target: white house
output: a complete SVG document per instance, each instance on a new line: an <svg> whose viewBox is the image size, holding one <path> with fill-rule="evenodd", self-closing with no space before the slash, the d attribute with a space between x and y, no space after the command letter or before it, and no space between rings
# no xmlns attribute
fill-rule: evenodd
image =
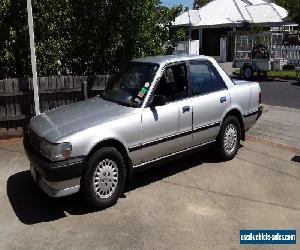
<svg viewBox="0 0 300 250"><path fill-rule="evenodd" d="M173 23L173 27L185 27L189 33L186 40L179 44L178 50L185 50L191 54L198 54L200 53L212 56L220 56L220 39L223 37L228 37L228 34L240 30L249 30L250 27L257 26L270 29L273 27L282 27L284 24L284 19L287 17L288 13L285 9L275 4L262 0L215 0L197 10L190 10L186 11L177 17Z"/></svg>

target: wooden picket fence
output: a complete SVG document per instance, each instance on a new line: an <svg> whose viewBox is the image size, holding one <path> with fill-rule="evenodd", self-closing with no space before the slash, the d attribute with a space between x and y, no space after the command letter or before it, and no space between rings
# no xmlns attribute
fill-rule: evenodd
<svg viewBox="0 0 300 250"><path fill-rule="evenodd" d="M33 90L32 83L32 79L27 79L16 78L10 79L0 80L0 138L14 136L21 136L26 129L29 120L34 114ZM38 78L40 106L42 112L67 104L76 102L98 95L105 87L109 76L105 75L96 75L94 76L73 76L51 77L42 77Z"/></svg>
<svg viewBox="0 0 300 250"><path fill-rule="evenodd" d="M300 46L276 46L274 50L275 56L273 57L278 58L283 58L288 60L286 61L290 64L296 64L296 65L300 64Z"/></svg>

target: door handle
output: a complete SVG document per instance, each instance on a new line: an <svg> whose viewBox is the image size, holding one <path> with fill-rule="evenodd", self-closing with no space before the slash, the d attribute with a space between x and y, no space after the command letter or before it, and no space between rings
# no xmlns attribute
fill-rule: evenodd
<svg viewBox="0 0 300 250"><path fill-rule="evenodd" d="M190 110L190 106L185 106L182 108L183 112L183 113L191 111Z"/></svg>
<svg viewBox="0 0 300 250"><path fill-rule="evenodd" d="M225 97L221 97L220 99L220 103L225 103L227 100L226 95Z"/></svg>

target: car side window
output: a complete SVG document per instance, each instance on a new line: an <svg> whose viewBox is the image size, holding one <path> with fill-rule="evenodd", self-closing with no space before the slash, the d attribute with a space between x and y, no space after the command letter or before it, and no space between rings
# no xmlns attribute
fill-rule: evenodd
<svg viewBox="0 0 300 250"><path fill-rule="evenodd" d="M220 76L216 70L208 62L200 61L196 62L191 62L190 65L191 80L192 94L193 96L198 95L202 95L222 90L226 88L225 84Z"/></svg>
<svg viewBox="0 0 300 250"><path fill-rule="evenodd" d="M162 95L166 97L167 102L170 102L179 100L187 97L188 93L188 89L187 72L186 64L182 64L178 64L166 67L157 86L155 91L155 95Z"/></svg>

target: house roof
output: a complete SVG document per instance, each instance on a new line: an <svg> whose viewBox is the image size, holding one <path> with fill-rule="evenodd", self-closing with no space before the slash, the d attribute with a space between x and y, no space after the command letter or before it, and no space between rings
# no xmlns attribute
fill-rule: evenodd
<svg viewBox="0 0 300 250"><path fill-rule="evenodd" d="M282 23L283 19L287 17L288 13L285 9L273 3L270 3L263 0L213 0L198 10L194 10L186 11L180 15L175 19L174 26L189 26L190 24L193 26L211 26L230 25L234 23L248 22L251 23Z"/></svg>

